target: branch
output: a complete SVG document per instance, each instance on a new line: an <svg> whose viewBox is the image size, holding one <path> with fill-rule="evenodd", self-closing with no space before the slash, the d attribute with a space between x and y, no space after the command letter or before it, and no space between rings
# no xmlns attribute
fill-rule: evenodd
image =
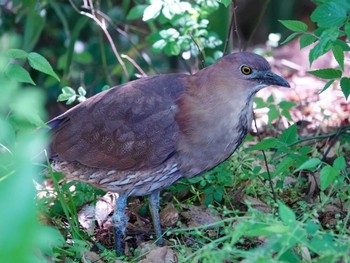
<svg viewBox="0 0 350 263"><path fill-rule="evenodd" d="M84 0L84 4L83 7L91 10L91 13L90 13L83 11L79 11L78 9L71 0L69 0L70 3L75 10L82 15L84 15L94 20L103 31L107 38L111 46L112 50L116 57L123 70L126 77L129 81L130 78L127 70L125 64L121 58L117 50L115 43L114 43L112 38L107 29L106 23L104 17L100 20L97 18L95 10L93 5L92 0Z"/></svg>

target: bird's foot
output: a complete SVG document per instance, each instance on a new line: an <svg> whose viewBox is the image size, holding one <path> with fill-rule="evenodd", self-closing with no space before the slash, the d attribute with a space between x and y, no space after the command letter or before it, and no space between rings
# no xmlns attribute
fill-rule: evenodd
<svg viewBox="0 0 350 263"><path fill-rule="evenodd" d="M115 237L116 235L115 242L115 247L117 255L121 255L123 254L122 243L122 238L126 229L128 223L128 219L129 219L125 214L126 203L127 197L122 195L120 195L117 200L116 203L116 208L114 213L112 217L115 231Z"/></svg>

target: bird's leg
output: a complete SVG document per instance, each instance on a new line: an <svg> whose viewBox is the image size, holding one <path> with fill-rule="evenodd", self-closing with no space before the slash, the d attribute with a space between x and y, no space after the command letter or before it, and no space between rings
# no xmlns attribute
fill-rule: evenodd
<svg viewBox="0 0 350 263"><path fill-rule="evenodd" d="M118 199L116 201L116 207L114 213L112 217L114 225L115 232L116 234L115 247L117 255L121 255L122 253L122 238L127 226L128 221L128 217L125 214L126 204L127 200L127 196L125 195L119 195Z"/></svg>
<svg viewBox="0 0 350 263"><path fill-rule="evenodd" d="M149 207L151 215L153 222L155 232L157 239L156 243L157 245L161 245L165 242L164 241L162 237L162 232L160 224L159 209L159 203L160 191L153 191L149 196Z"/></svg>

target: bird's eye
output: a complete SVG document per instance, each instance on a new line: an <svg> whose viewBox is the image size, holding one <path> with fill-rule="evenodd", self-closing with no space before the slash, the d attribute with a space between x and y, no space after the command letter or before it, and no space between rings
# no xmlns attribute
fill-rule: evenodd
<svg viewBox="0 0 350 263"><path fill-rule="evenodd" d="M241 72L245 75L250 75L252 73L252 69L248 66L244 65L241 67Z"/></svg>

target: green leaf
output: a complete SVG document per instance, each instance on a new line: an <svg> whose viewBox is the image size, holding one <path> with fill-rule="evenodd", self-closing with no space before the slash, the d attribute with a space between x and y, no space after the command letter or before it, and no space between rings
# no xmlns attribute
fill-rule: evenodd
<svg viewBox="0 0 350 263"><path fill-rule="evenodd" d="M307 220L305 227L306 232L310 235L313 235L319 230L320 226L312 221L313 220L308 219L310 220Z"/></svg>
<svg viewBox="0 0 350 263"><path fill-rule="evenodd" d="M310 45L316 41L317 39L318 38L314 36L309 34L305 34L301 36L300 41L300 48L303 48Z"/></svg>
<svg viewBox="0 0 350 263"><path fill-rule="evenodd" d="M152 4L146 7L143 14L143 21L146 21L157 18L158 17L163 6L162 2L160 1L155 1L154 4Z"/></svg>
<svg viewBox="0 0 350 263"><path fill-rule="evenodd" d="M281 46L282 45L290 41L300 34L300 33L295 32L293 33L287 37L284 41L281 42Z"/></svg>
<svg viewBox="0 0 350 263"><path fill-rule="evenodd" d="M42 18L39 13L33 7L28 13L26 17L25 23L24 36L23 45L23 49L28 50L26 51L31 51L36 44L40 36L45 24L45 20L43 16Z"/></svg>
<svg viewBox="0 0 350 263"><path fill-rule="evenodd" d="M273 120L280 118L278 117L280 117L280 113L277 109L275 105L271 105L267 108L269 108L268 116L268 120L270 124Z"/></svg>
<svg viewBox="0 0 350 263"><path fill-rule="evenodd" d="M346 168L346 162L344 157L342 156L340 156L336 158L333 163L333 167L339 170L342 170Z"/></svg>
<svg viewBox="0 0 350 263"><path fill-rule="evenodd" d="M344 27L347 38L348 39L350 39L350 22L347 22Z"/></svg>
<svg viewBox="0 0 350 263"><path fill-rule="evenodd" d="M323 30L320 36L319 43L314 46L311 50L309 54L309 58L310 64L311 65L313 61L330 50L335 42L336 42L340 32L338 28L334 27Z"/></svg>
<svg viewBox="0 0 350 263"><path fill-rule="evenodd" d="M278 104L281 109L288 110L293 107L296 106L296 103L287 101L282 101Z"/></svg>
<svg viewBox="0 0 350 263"><path fill-rule="evenodd" d="M294 124L292 125L283 131L279 138L279 142L280 141L287 144L291 144L297 141L297 128L296 124Z"/></svg>
<svg viewBox="0 0 350 263"><path fill-rule="evenodd" d="M322 161L318 158L312 158L308 160L298 167L294 172L297 172L301 170L312 170L318 166L321 162Z"/></svg>
<svg viewBox="0 0 350 263"><path fill-rule="evenodd" d="M86 91L81 85L78 89L78 94L81 96L85 96L86 95Z"/></svg>
<svg viewBox="0 0 350 263"><path fill-rule="evenodd" d="M61 89L63 94L69 94L71 96L76 95L76 92L73 88L66 86Z"/></svg>
<svg viewBox="0 0 350 263"><path fill-rule="evenodd" d="M33 85L36 85L32 79L28 71L21 66L17 64L9 64L6 68L5 73L9 78L18 82L27 83L29 83Z"/></svg>
<svg viewBox="0 0 350 263"><path fill-rule="evenodd" d="M327 82L323 89L322 89L320 93L324 92L326 90L332 85L335 80L331 80Z"/></svg>
<svg viewBox="0 0 350 263"><path fill-rule="evenodd" d="M336 178L339 174L339 171L336 169L330 166L325 166L320 172L320 180L321 190L324 191L330 184L334 183L334 182Z"/></svg>
<svg viewBox="0 0 350 263"><path fill-rule="evenodd" d="M350 94L350 78L346 77L343 77L340 82L341 89L346 99L348 99L348 98Z"/></svg>
<svg viewBox="0 0 350 263"><path fill-rule="evenodd" d="M278 145L279 143L279 141L275 138L268 138L264 139L260 142L248 148L250 149L247 150L251 151L256 150L266 150L274 147Z"/></svg>
<svg viewBox="0 0 350 263"><path fill-rule="evenodd" d="M66 87L61 88L62 92L58 97L57 101L67 101L67 104L71 104L75 99L77 95L76 96L76 91L70 87L66 86ZM69 102L71 103L68 103Z"/></svg>
<svg viewBox="0 0 350 263"><path fill-rule="evenodd" d="M348 44L342 40L338 39L336 39L333 43L333 44L341 47L343 51L350 51L350 48Z"/></svg>
<svg viewBox="0 0 350 263"><path fill-rule="evenodd" d="M323 28L327 28L335 26L338 27L343 25L347 18L347 14L346 10L339 5L333 2L328 2L328 3L318 6L311 15L311 19L314 23L315 21L319 27Z"/></svg>
<svg viewBox="0 0 350 263"><path fill-rule="evenodd" d="M9 49L7 52L7 56L14 59L23 59L27 58L28 54L26 51L19 49Z"/></svg>
<svg viewBox="0 0 350 263"><path fill-rule="evenodd" d="M129 20L132 20L142 18L145 10L147 7L147 5L137 5L133 7L129 12L126 18Z"/></svg>
<svg viewBox="0 0 350 263"><path fill-rule="evenodd" d="M279 176L280 175L285 172L292 166L293 166L295 162L294 158L286 157L284 157L281 161L276 168L275 172L274 173Z"/></svg>
<svg viewBox="0 0 350 263"><path fill-rule="evenodd" d="M263 98L257 97L255 99L254 97L254 102L256 105L256 107L254 108L258 109L267 107L267 103L263 101L265 100L261 99Z"/></svg>
<svg viewBox="0 0 350 263"><path fill-rule="evenodd" d="M333 79L340 78L342 75L342 71L335 69L329 68L325 68L327 69L323 69L312 71L308 71L308 73L318 77L320 78L327 79Z"/></svg>
<svg viewBox="0 0 350 263"><path fill-rule="evenodd" d="M37 53L33 52L30 52L28 56L28 60L31 67L37 70L53 77L58 81L60 81L59 77L57 75L53 70L49 62L41 55Z"/></svg>
<svg viewBox="0 0 350 263"><path fill-rule="evenodd" d="M293 226L296 224L296 217L294 213L289 207L282 203L283 202L278 201L279 209L279 217L281 218L282 222L286 224L286 225Z"/></svg>
<svg viewBox="0 0 350 263"><path fill-rule="evenodd" d="M292 102L284 101L282 101L278 104L281 109L282 109L281 114L289 120L292 121L292 118L289 112L289 109L295 106L296 104Z"/></svg>
<svg viewBox="0 0 350 263"><path fill-rule="evenodd" d="M334 47L333 45L332 51L335 58L342 70L344 70L344 53L342 47L341 47L337 45L335 45Z"/></svg>
<svg viewBox="0 0 350 263"><path fill-rule="evenodd" d="M220 3L224 4L224 5L226 8L231 4L232 0L219 0Z"/></svg>
<svg viewBox="0 0 350 263"><path fill-rule="evenodd" d="M176 42L171 42L169 43L168 43L164 49L164 50L167 55L171 55L176 56L180 54L181 50L179 46Z"/></svg>
<svg viewBox="0 0 350 263"><path fill-rule="evenodd" d="M161 52L166 46L167 44L165 40L163 39L161 39L157 41L152 45L152 50L157 53Z"/></svg>
<svg viewBox="0 0 350 263"><path fill-rule="evenodd" d="M307 24L304 23L300 21L294 20L277 20L281 23L287 28L292 31L297 32L303 32L307 31L308 27Z"/></svg>

